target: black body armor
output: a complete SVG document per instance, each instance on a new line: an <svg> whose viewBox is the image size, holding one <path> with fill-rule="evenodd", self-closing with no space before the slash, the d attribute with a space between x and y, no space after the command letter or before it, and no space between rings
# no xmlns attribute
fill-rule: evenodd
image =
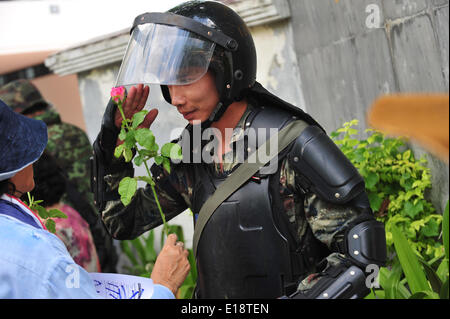
<svg viewBox="0 0 450 319"><path fill-rule="evenodd" d="M269 179L265 178L260 183L250 182L244 185L217 209L205 228L198 246L197 261L199 298L229 299L250 298L275 298L284 294L286 284L294 283L294 277L300 276L301 264L290 265L296 262L295 256L291 255L287 239L274 224L273 214L269 197ZM195 203L204 203L209 196L208 191L200 189ZM216 186L220 183L221 179L212 177L211 182ZM210 179L207 175L201 180Z"/></svg>
<svg viewBox="0 0 450 319"><path fill-rule="evenodd" d="M204 228L197 252L197 265L198 277L196 298L209 299L276 298L295 291L300 278L312 270L315 263L331 252L309 232L307 238L309 251L300 251L284 212L280 213L281 207L274 195L279 186L279 166L277 172L270 175L259 174L249 181L219 206ZM300 117L285 110L268 107L258 107L249 116L246 123L246 129L266 128L267 136L257 141L257 145L245 144L246 158L249 150L254 150L269 138L270 128L281 128ZM202 206L227 176L218 176L208 165L198 164L191 166L195 171L196 185L193 192L193 212L199 212ZM287 154L288 149L278 156L278 167Z"/></svg>

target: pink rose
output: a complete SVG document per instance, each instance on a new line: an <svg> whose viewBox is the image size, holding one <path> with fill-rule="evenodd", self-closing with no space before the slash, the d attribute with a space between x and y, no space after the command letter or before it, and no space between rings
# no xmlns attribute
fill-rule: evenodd
<svg viewBox="0 0 450 319"><path fill-rule="evenodd" d="M124 102L125 98L125 93L126 91L124 87L122 86L118 87L116 87L112 88L111 93L111 98L117 103L121 102L122 103Z"/></svg>

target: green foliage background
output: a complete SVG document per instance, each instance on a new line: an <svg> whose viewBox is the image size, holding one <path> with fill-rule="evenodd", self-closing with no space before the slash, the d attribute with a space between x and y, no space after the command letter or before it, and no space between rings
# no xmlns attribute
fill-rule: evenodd
<svg viewBox="0 0 450 319"><path fill-rule="evenodd" d="M387 248L389 253L387 267L381 267L379 274L379 283L382 289L375 290L366 298L403 299L449 299L448 214L448 204L443 215L437 213L427 195L431 188L431 178L426 159L422 158L417 161L403 139L389 138L377 131L371 130L364 131L369 137L365 139L358 139L359 131L353 127L359 124L357 120L353 120L331 134L332 138L364 177L371 207L379 221L385 223Z"/></svg>
<svg viewBox="0 0 450 319"><path fill-rule="evenodd" d="M392 231L392 226L396 225L405 236L412 247L428 261L444 256L444 245L437 240L441 233L442 215L437 213L431 202L427 197L427 193L431 190L431 182L430 169L426 166L428 161L424 158L416 160L412 151L408 149L404 140L396 138L389 138L377 131L371 130L364 131L370 136L366 139L358 140L359 131L353 127L358 125L358 120L353 120L331 134L332 138L354 165L365 179L367 191L372 209L375 213L378 220L385 223L388 251L392 257L394 250L394 245Z"/></svg>

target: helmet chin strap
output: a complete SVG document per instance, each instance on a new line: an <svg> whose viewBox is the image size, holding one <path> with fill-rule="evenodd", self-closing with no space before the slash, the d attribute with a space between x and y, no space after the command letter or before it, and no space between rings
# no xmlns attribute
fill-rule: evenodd
<svg viewBox="0 0 450 319"><path fill-rule="evenodd" d="M216 122L220 120L224 114L228 107L231 103L227 101L228 102L225 102L219 101L215 108L208 119L208 120L201 124L204 129L210 127L213 122Z"/></svg>
<svg viewBox="0 0 450 319"><path fill-rule="evenodd" d="M208 120L208 121L213 122L217 121L221 118L224 113L226 108L222 102L219 102L216 106L215 108L211 114Z"/></svg>
<svg viewBox="0 0 450 319"><path fill-rule="evenodd" d="M213 123L219 121L225 112L225 110L228 108L221 102L219 102L216 106L215 108L208 119L204 122L201 125L202 129L206 129L210 127L212 124Z"/></svg>

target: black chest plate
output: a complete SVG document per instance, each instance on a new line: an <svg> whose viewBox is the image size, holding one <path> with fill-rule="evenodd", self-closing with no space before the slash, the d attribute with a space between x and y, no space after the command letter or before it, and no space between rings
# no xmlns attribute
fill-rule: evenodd
<svg viewBox="0 0 450 319"><path fill-rule="evenodd" d="M198 274L198 298L232 299L247 298L275 298L283 295L285 282L291 280L289 249L288 243L286 239L275 226L268 187L269 179L265 178L260 183L248 182L236 192L216 210L204 229L198 248L197 258ZM212 190L198 190L196 203L205 202ZM211 178L216 188L223 180ZM202 183L206 188L208 183Z"/></svg>
<svg viewBox="0 0 450 319"><path fill-rule="evenodd" d="M197 290L197 298L231 299L254 298L276 298L286 294L286 286L298 279L299 269L296 254L292 253L286 234L278 226L274 215L280 212L274 212L269 184L271 180L270 176L264 176L259 182L249 181L245 184L218 207L204 228L197 249L197 269L198 273ZM194 165L196 183L193 193L193 212L199 212L202 206L224 179L212 172L204 165ZM281 128L294 118L287 112L266 108L250 117L249 126L256 128ZM257 141L257 145L262 145L266 138Z"/></svg>

